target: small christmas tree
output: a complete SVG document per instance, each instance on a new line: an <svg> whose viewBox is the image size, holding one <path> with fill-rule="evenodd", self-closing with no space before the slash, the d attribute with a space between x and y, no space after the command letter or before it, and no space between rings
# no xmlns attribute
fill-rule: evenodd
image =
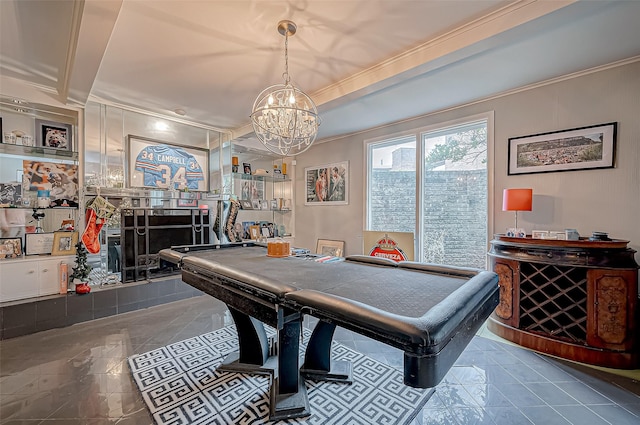
<svg viewBox="0 0 640 425"><path fill-rule="evenodd" d="M76 279L81 282L87 282L90 273L93 268L87 262L87 250L81 240L75 245L76 249L76 267L73 268L70 277L72 281Z"/></svg>

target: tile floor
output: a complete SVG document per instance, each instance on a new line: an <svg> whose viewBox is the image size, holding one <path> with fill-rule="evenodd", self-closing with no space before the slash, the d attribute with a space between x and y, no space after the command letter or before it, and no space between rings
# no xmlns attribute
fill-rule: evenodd
<svg viewBox="0 0 640 425"><path fill-rule="evenodd" d="M140 353L230 324L230 318L223 304L206 295L121 315L7 340L0 342L0 425L151 424L152 420L130 376L126 360L131 354ZM587 425L610 424L640 424L640 383L635 379L546 357L497 340L484 329L468 346L415 421L414 425L439 424L566 424ZM383 362L402 369L402 352L350 332L338 329L335 336L337 340Z"/></svg>

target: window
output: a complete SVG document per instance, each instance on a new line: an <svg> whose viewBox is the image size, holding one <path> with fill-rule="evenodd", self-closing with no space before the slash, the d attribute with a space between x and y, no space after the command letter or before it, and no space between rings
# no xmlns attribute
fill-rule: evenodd
<svg viewBox="0 0 640 425"><path fill-rule="evenodd" d="M388 231L410 231L416 235L416 260L432 263L484 268L486 264L488 213L488 174L487 170L488 134L487 117L435 128L417 130L411 134L367 143L368 158L366 224L367 230Z"/></svg>
<svg viewBox="0 0 640 425"><path fill-rule="evenodd" d="M379 231L414 232L416 220L416 137L412 135L369 145L368 189L367 204L368 218L367 216L368 230Z"/></svg>

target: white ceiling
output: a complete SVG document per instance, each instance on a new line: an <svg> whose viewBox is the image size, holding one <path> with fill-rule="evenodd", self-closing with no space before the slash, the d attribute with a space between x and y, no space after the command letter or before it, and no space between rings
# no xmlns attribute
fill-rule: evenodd
<svg viewBox="0 0 640 425"><path fill-rule="evenodd" d="M284 38L275 30L279 20L290 19L298 25L298 33L289 40L289 70L294 83L313 97L323 118L318 139L329 138L472 102L492 95L604 65L640 58L640 1L570 0L442 0L436 1L380 0L272 0L206 0L84 0L0 0L0 78L24 81L51 92L63 103L83 104L89 99L98 99L166 115L179 108L186 112L184 119L233 132L234 138L250 134L249 116L254 99L268 85L281 83L284 69Z"/></svg>

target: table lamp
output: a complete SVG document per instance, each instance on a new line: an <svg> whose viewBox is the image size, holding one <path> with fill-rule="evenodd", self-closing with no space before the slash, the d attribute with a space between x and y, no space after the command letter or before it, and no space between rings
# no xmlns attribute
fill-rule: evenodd
<svg viewBox="0 0 640 425"><path fill-rule="evenodd" d="M518 231L517 216L518 211L532 211L532 189L520 188L514 189L504 189L503 194L503 202L502 211L515 211L515 234L523 233Z"/></svg>

